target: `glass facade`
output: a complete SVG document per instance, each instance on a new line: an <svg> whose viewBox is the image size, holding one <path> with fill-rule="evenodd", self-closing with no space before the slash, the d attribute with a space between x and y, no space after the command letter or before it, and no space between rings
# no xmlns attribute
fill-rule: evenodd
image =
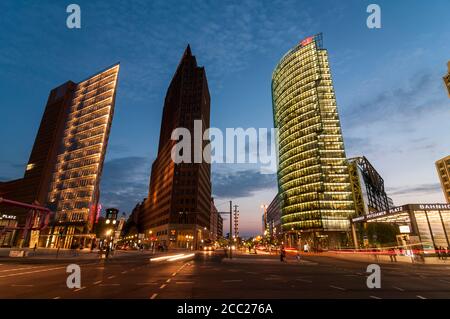
<svg viewBox="0 0 450 319"><path fill-rule="evenodd" d="M442 190L447 203L450 203L450 156L445 157L439 160L435 163L438 175L440 179Z"/></svg>
<svg viewBox="0 0 450 319"><path fill-rule="evenodd" d="M408 238L407 244L414 244L414 248L420 246L425 252L434 253L435 248L445 248L450 247L450 204L409 204L382 211L369 213L369 214L354 218L352 221L358 223L362 222L375 223L386 223L395 224L399 226L406 225L410 227L411 242ZM419 238L416 242L411 239L415 237Z"/></svg>
<svg viewBox="0 0 450 319"><path fill-rule="evenodd" d="M278 148L279 156L278 179L279 193L282 198L282 226L284 231L294 230L349 231L349 216L354 215L354 206L338 113L329 65L327 52L321 45L321 34L305 39L285 55L274 70L272 80L272 93L274 122L278 132Z"/></svg>

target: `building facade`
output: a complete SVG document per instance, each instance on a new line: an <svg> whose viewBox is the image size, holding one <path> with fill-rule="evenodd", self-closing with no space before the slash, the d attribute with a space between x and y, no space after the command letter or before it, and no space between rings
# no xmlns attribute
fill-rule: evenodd
<svg viewBox="0 0 450 319"><path fill-rule="evenodd" d="M398 226L398 233L392 241L396 241L398 246L402 246L406 249L418 249L424 251L425 254L430 253L434 253L435 249L441 247L445 249L450 246L450 204L408 204L377 212L373 212L367 215L356 217L352 219L352 223L386 223Z"/></svg>
<svg viewBox="0 0 450 319"><path fill-rule="evenodd" d="M444 193L444 198L446 199L447 203L450 203L450 155L439 160L435 163L437 171L440 181L443 193Z"/></svg>
<svg viewBox="0 0 450 319"><path fill-rule="evenodd" d="M278 131L278 187L282 202L282 229L288 236L288 243L295 244L299 238L317 248L337 247L347 239L350 226L350 217L355 213L339 118L328 59L327 51L322 47L322 35L318 34L304 39L284 56L275 68L272 78L272 95L274 123Z"/></svg>
<svg viewBox="0 0 450 319"><path fill-rule="evenodd" d="M220 212L218 215L217 230L217 239L223 238L223 219L221 215L220 216Z"/></svg>
<svg viewBox="0 0 450 319"><path fill-rule="evenodd" d="M214 240L218 239L218 229L219 217L220 215L214 203L214 199L212 197L211 200L211 207L210 224L210 228L209 226L210 232L210 239Z"/></svg>
<svg viewBox="0 0 450 319"><path fill-rule="evenodd" d="M56 213L55 218L49 230L44 233L31 234L37 239L39 246L66 248L70 247L76 234L78 242L84 242L89 236L98 212L99 184L112 120L119 67L118 63L79 83L68 81L50 92L46 106L24 175L21 179L0 184L0 196L6 198L29 204L37 204L46 206ZM14 209L19 226L24 224L28 211Z"/></svg>
<svg viewBox="0 0 450 319"><path fill-rule="evenodd" d="M116 64L77 84L72 88L70 104L64 122L64 129L52 176L47 200L49 204L55 208L56 213L55 222L46 243L46 247L54 247L69 248L76 241L80 244L93 237L93 226L99 210L99 187L114 110L115 98L120 64Z"/></svg>
<svg viewBox="0 0 450 319"><path fill-rule="evenodd" d="M348 160L351 185L355 204L355 215L358 216L364 215L376 211L388 210L390 206L390 199L385 192L384 181L380 175L366 158L363 156L361 157L356 157Z"/></svg>
<svg viewBox="0 0 450 319"><path fill-rule="evenodd" d="M148 198L144 203L140 221L145 232L155 233L159 243L163 246L185 248L198 248L201 241L209 235L211 205L211 173L210 164L203 160L199 163L194 163L194 145L201 146L202 150L209 142L195 139L194 126L200 123L201 137L210 124L210 97L205 69L198 66L189 46L185 51L167 91L164 104L158 151L157 157L152 166ZM178 141L171 139L172 133L176 128L186 128L191 134L191 164L186 161L176 164L172 158L172 150ZM177 154L174 156L181 156L184 154Z"/></svg>
<svg viewBox="0 0 450 319"><path fill-rule="evenodd" d="M281 197L277 194L267 208L267 223L268 227L267 231L269 231L270 237L273 239L281 239L282 232L281 221L282 212L281 210L282 204L280 198Z"/></svg>
<svg viewBox="0 0 450 319"><path fill-rule="evenodd" d="M443 77L444 83L446 87L448 92L448 96L450 97L450 60L447 64L448 68L448 70L447 74Z"/></svg>

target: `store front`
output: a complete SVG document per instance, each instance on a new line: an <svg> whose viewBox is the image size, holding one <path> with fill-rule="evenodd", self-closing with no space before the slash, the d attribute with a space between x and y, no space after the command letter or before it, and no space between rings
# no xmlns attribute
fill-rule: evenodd
<svg viewBox="0 0 450 319"><path fill-rule="evenodd" d="M437 248L449 249L450 245L450 204L408 204L387 210L368 214L352 219L353 225L364 223L388 223L398 226L398 233L395 239L397 242L398 246L409 246L421 250L425 253L432 253Z"/></svg>
<svg viewBox="0 0 450 319"><path fill-rule="evenodd" d="M18 226L17 216L13 215L5 214L0 214L0 247L10 247L13 245L16 232L15 228Z"/></svg>

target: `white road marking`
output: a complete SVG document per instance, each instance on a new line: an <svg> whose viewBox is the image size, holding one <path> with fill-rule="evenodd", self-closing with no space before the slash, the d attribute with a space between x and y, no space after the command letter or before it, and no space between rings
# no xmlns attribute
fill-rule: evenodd
<svg viewBox="0 0 450 319"><path fill-rule="evenodd" d="M5 275L1 275L0 278L2 278L16 276L29 274L41 272L51 271L52 270L64 269L67 267L57 267L53 268L49 268L32 271L20 273L17 273Z"/></svg>
<svg viewBox="0 0 450 319"><path fill-rule="evenodd" d="M97 281L92 284L95 285L96 285L102 282L101 280L99 281Z"/></svg>
<svg viewBox="0 0 450 319"><path fill-rule="evenodd" d="M164 289L162 288L166 287L166 284L164 284L160 286L160 289Z"/></svg>
<svg viewBox="0 0 450 319"><path fill-rule="evenodd" d="M32 287L35 285L29 284L13 284L10 286L15 287Z"/></svg>
<svg viewBox="0 0 450 319"><path fill-rule="evenodd" d="M36 266L32 267L27 267L17 268L2 270L0 270L0 272L4 272L17 271L31 269L39 268L43 268L45 266Z"/></svg>
<svg viewBox="0 0 450 319"><path fill-rule="evenodd" d="M168 283L172 280L170 278L166 280L166 283Z"/></svg>
<svg viewBox="0 0 450 319"><path fill-rule="evenodd" d="M277 277L273 277L269 278L265 278L263 279L269 281L274 280L281 280L281 278Z"/></svg>
<svg viewBox="0 0 450 319"><path fill-rule="evenodd" d="M222 282L242 282L242 280L222 280Z"/></svg>
<svg viewBox="0 0 450 319"><path fill-rule="evenodd" d="M154 285L158 283L155 282L149 282L145 283L138 283L135 285Z"/></svg>
<svg viewBox="0 0 450 319"><path fill-rule="evenodd" d="M295 279L298 281L310 283L312 283L312 281L311 280L303 279Z"/></svg>
<svg viewBox="0 0 450 319"><path fill-rule="evenodd" d="M176 272L172 274L172 276L176 276L178 274Z"/></svg>
<svg viewBox="0 0 450 319"><path fill-rule="evenodd" d="M106 279L112 279L116 277L113 275L111 276L110 276Z"/></svg>
<svg viewBox="0 0 450 319"><path fill-rule="evenodd" d="M441 279L442 280L438 280L445 283L450 284L450 281L445 280Z"/></svg>
<svg viewBox="0 0 450 319"><path fill-rule="evenodd" d="M340 290L345 291L345 288L340 287L338 286L330 285L329 287Z"/></svg>
<svg viewBox="0 0 450 319"><path fill-rule="evenodd" d="M156 298L158 294L156 293L155 293L149 298L151 299L155 299Z"/></svg>
<svg viewBox="0 0 450 319"><path fill-rule="evenodd" d="M393 286L394 289L404 292L402 291L405 291L405 289L399 287Z"/></svg>
<svg viewBox="0 0 450 319"><path fill-rule="evenodd" d="M56 297L52 298L54 299L60 299L60 297L58 296Z"/></svg>
<svg viewBox="0 0 450 319"><path fill-rule="evenodd" d="M73 291L76 292L84 289L87 287L80 287L82 288L78 288Z"/></svg>
<svg viewBox="0 0 450 319"><path fill-rule="evenodd" d="M121 284L117 283L111 283L107 284L100 284L100 286L118 286Z"/></svg>
<svg viewBox="0 0 450 319"><path fill-rule="evenodd" d="M127 273L127 271L123 271L120 273L125 274Z"/></svg>
<svg viewBox="0 0 450 319"><path fill-rule="evenodd" d="M420 299L428 299L420 295L415 296Z"/></svg>
<svg viewBox="0 0 450 319"><path fill-rule="evenodd" d="M370 296L370 298L377 299L382 299L382 298L375 296Z"/></svg>
<svg viewBox="0 0 450 319"><path fill-rule="evenodd" d="M192 284L195 282L191 281L176 281L175 284Z"/></svg>

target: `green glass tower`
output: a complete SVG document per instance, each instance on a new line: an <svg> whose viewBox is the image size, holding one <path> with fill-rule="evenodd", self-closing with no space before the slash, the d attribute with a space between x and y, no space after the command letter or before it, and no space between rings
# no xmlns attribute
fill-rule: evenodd
<svg viewBox="0 0 450 319"><path fill-rule="evenodd" d="M354 214L354 205L339 118L330 70L327 51L322 47L322 35L318 34L304 39L284 56L274 70L272 80L272 95L274 123L278 131L278 181L279 193L282 199L282 229L286 236L287 244L292 245L306 244L320 248L331 248L345 245L347 240L350 227L349 217Z"/></svg>

